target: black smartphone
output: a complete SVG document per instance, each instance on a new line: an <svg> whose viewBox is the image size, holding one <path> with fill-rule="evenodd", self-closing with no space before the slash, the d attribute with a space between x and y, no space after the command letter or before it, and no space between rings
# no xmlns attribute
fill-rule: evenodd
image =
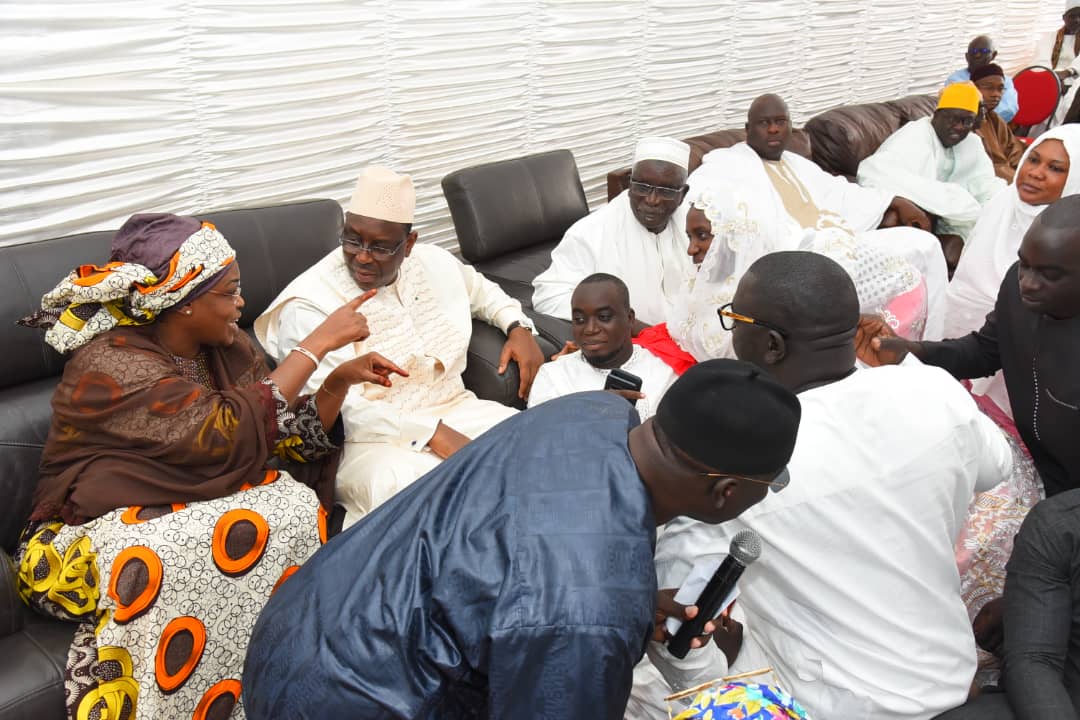
<svg viewBox="0 0 1080 720"><path fill-rule="evenodd" d="M640 392L642 385L642 379L639 377L620 368L617 368L610 371L607 377L604 387L605 390L627 390ZM627 398L632 405L636 404L634 400Z"/></svg>

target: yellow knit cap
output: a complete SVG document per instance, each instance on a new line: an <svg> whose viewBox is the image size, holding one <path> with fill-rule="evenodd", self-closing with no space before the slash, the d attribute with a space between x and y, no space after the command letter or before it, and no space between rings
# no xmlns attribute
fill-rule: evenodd
<svg viewBox="0 0 1080 720"><path fill-rule="evenodd" d="M947 86L941 91L937 105L937 109L962 109L977 114L982 97L977 87L972 82L959 82Z"/></svg>

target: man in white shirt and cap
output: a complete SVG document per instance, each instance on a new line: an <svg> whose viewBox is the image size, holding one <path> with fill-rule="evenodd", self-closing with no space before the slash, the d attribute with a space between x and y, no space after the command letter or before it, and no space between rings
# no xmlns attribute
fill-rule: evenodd
<svg viewBox="0 0 1080 720"><path fill-rule="evenodd" d="M860 185L876 188L908 198L923 210L938 218L934 231L940 241L947 260L952 268L958 262L963 243L988 199L1007 184L996 173L979 137L972 133L982 100L980 91L970 82L953 83L943 89L932 117L911 121L890 135L873 154L860 162L857 178Z"/></svg>
<svg viewBox="0 0 1080 720"><path fill-rule="evenodd" d="M534 279L533 306L538 312L570 320L571 296L578 283L593 273L604 272L624 279L634 300L636 313L635 334L645 327L666 321L672 303L694 269L686 250L688 241L681 223L672 217L686 195L690 147L682 141L663 137L649 137L637 142L629 188L606 205L572 225L553 252L551 266Z"/></svg>
<svg viewBox="0 0 1080 720"><path fill-rule="evenodd" d="M646 349L633 343L632 328L635 317L627 286L620 278L604 273L596 273L585 278L574 291L572 298L572 328L573 342L581 351L563 355L542 366L536 376L529 398L529 408L549 400L578 392L604 389L611 371L618 369L640 378L642 382L640 391L621 389L614 390L634 404L642 421L654 415L663 395L677 377L671 367Z"/></svg>
<svg viewBox="0 0 1080 720"><path fill-rule="evenodd" d="M1057 75L1062 84L1064 95L1057 108L1053 117L1047 125L1051 127L1063 124L1067 115L1074 104L1080 84L1075 82L1080 73L1080 0L1066 0L1064 12L1062 16L1063 25L1059 29L1041 37L1037 46L1037 61L1031 64L1052 68Z"/></svg>
<svg viewBox="0 0 1080 720"><path fill-rule="evenodd" d="M1037 48L1037 61L1032 64L1042 65L1055 71L1062 82L1071 85L1080 74L1080 0L1066 0L1062 17L1063 26L1040 38Z"/></svg>
<svg viewBox="0 0 1080 720"><path fill-rule="evenodd" d="M279 361L334 309L360 295L370 295L362 307L372 335L364 342L326 354L309 380L307 390L313 392L334 368L360 354L377 351L407 371L408 377L394 379L385 386L369 384L351 387L341 409L346 441L337 477L337 499L347 510L346 524L350 524L378 506L484 431L512 415L516 410L495 402L479 400L462 382L473 316L502 329L508 335L500 360L500 374L512 360L518 363L521 379L519 394L524 399L544 358L519 303L475 270L436 245L416 244L417 232L412 229L416 197L411 178L383 167L371 166L362 171L346 211L340 249L335 249L289 284L255 323L256 334L266 350Z"/></svg>

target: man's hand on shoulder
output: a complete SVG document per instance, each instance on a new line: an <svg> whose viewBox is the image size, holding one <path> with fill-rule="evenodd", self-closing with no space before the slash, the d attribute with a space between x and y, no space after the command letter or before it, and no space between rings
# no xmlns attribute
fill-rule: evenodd
<svg viewBox="0 0 1080 720"><path fill-rule="evenodd" d="M518 363L520 379L518 395L522 400L528 398L529 392L536 375L544 360L543 354L530 329L520 326L512 329L509 333L501 353L498 371L500 375L505 372L511 361Z"/></svg>
<svg viewBox="0 0 1080 720"><path fill-rule="evenodd" d="M890 364L900 364L909 351L917 355L919 344L898 337L889 325L881 317L874 315L861 315L855 340L857 358L872 367Z"/></svg>

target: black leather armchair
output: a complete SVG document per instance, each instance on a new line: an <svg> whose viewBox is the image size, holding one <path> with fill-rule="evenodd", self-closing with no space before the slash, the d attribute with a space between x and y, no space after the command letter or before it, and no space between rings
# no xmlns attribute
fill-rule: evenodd
<svg viewBox="0 0 1080 720"><path fill-rule="evenodd" d="M0 249L0 330L0 497L6 498L6 507L0 517L0 658L0 720L47 720L64 717L63 671L75 624L51 620L29 610L17 595L11 562L18 536L29 515L41 452L49 427L52 395L65 360L44 342L43 333L15 325L16 320L38 309L41 296L77 264L106 260L113 232L93 232ZM249 331L254 319L292 279L338 245L342 224L342 210L334 200L318 200L273 206L202 214L198 217L213 222L237 249L246 304L240 324ZM505 335L495 327L475 321L464 382L480 397L521 406L516 396L519 374L513 363L503 377L495 372Z"/></svg>
<svg viewBox="0 0 1080 720"><path fill-rule="evenodd" d="M569 150L559 150L476 166L452 172L441 181L452 217L463 257L512 296L519 300L543 337L559 348L571 336L569 322L535 312L532 308L532 280L549 266L551 252L571 225L588 213L588 206L573 155Z"/></svg>

